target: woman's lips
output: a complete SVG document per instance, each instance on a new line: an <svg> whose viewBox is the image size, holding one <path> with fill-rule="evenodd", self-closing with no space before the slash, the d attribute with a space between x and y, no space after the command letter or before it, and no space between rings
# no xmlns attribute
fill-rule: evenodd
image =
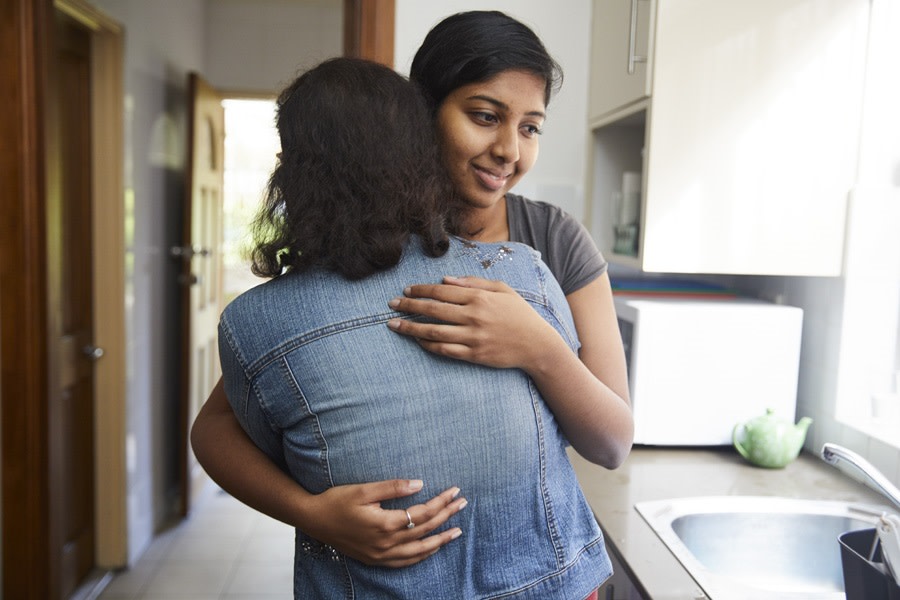
<svg viewBox="0 0 900 600"><path fill-rule="evenodd" d="M474 171L477 177L484 187L492 191L498 191L504 187L511 174L498 174L479 167L475 166Z"/></svg>

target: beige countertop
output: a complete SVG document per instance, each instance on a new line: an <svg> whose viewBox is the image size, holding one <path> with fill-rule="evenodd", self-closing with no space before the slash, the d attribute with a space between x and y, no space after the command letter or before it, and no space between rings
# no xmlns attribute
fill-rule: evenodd
<svg viewBox="0 0 900 600"><path fill-rule="evenodd" d="M732 495L757 496L777 496L793 498L839 500L885 505L890 503L886 499L813 455L804 453L795 461L783 469L770 470L751 466L730 447L698 449L636 447L622 466L613 471L591 464L570 450L570 456L585 494L604 532L608 548L618 556L632 580L638 583L652 600L678 600L704 598L699 587L635 509L635 503L681 497Z"/></svg>

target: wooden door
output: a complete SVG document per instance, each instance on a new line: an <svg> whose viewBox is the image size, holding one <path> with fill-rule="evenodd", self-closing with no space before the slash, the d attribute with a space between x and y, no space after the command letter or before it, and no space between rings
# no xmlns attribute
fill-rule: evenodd
<svg viewBox="0 0 900 600"><path fill-rule="evenodd" d="M94 565L95 545L94 500L94 361L100 358L103 351L93 346L93 319L91 135L91 32L62 12L56 10L54 56L50 69L47 124L47 239L50 347L48 422L50 514L50 559L58 573L58 591L50 597L69 597Z"/></svg>
<svg viewBox="0 0 900 600"><path fill-rule="evenodd" d="M222 307L221 260L221 242L223 233L224 113L221 95L195 72L189 75L189 104L190 108L188 168L183 246L172 248L172 254L183 262L183 268L179 280L182 286L182 317L186 334L182 344L181 428L182 500L182 514L189 513L192 500L207 482L208 478L193 454L187 441L190 427L221 374L217 348L217 324Z"/></svg>

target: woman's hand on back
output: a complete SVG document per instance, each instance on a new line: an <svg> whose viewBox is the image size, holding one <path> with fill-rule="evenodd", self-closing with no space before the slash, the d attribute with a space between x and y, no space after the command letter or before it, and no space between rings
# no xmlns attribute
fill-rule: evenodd
<svg viewBox="0 0 900 600"><path fill-rule="evenodd" d="M450 488L423 504L413 505L405 510L389 510L381 508L380 501L409 495L410 489L421 488L421 482L408 482L404 480L391 480L364 484L337 486L311 498L310 510L316 517L302 530L312 537L327 543L343 554L366 564L396 568L414 564L431 556L443 546L461 535L460 528L454 527L433 535L428 535L466 506L466 499L458 498L459 488ZM414 526L408 527L411 519Z"/></svg>
<svg viewBox="0 0 900 600"><path fill-rule="evenodd" d="M403 297L393 299L389 304L395 310L437 319L442 323L424 323L398 318L389 320L388 326L394 331L414 338L425 349L436 354L492 367L528 369L542 354L542 341L562 341L558 334L521 296L505 283L476 277L445 277L443 284L418 284L405 288Z"/></svg>

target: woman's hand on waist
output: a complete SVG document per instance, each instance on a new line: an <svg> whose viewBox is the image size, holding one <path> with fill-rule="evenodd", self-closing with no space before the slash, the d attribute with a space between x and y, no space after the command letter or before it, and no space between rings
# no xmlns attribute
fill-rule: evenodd
<svg viewBox="0 0 900 600"><path fill-rule="evenodd" d="M331 546L343 554L369 565L399 568L415 564L436 553L443 546L461 535L461 528L453 527L435 534L429 535L466 506L466 500L459 496L459 488L450 488L425 503L412 505L405 510L381 509L381 501L409 496L421 490L422 482L407 480L389 480L377 482L336 486L310 498L307 507L309 517L301 529L308 535Z"/></svg>

